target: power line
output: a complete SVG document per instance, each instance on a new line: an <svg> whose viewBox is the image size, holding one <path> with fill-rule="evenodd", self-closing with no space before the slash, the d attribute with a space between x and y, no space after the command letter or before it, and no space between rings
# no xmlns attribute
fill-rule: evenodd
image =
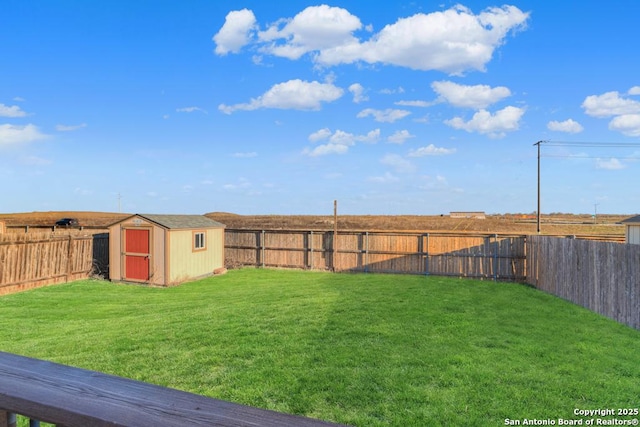
<svg viewBox="0 0 640 427"><path fill-rule="evenodd" d="M544 144L545 146L558 147L573 147L596 148L629 148L640 147L640 142L609 142L565 141L542 140L533 145L539 145ZM544 154L540 153L540 157L551 158L563 158L586 159L599 159L616 157L611 155L601 156L589 156L577 154ZM640 156L632 155L634 156L618 156L622 160L640 160Z"/></svg>
<svg viewBox="0 0 640 427"><path fill-rule="evenodd" d="M617 148L623 148L640 147L640 142L637 143L633 142L628 143L620 142L606 142L584 141L562 141L540 140L533 144L537 149L537 231L540 235L541 227L541 157L571 158L576 159L582 159L593 158L597 159L608 158L615 158L612 156L602 156L598 157L570 155L542 155L541 150L541 145L552 146L575 147L585 147L592 148L596 147ZM640 160L640 157L623 157L622 160ZM597 210L597 203L595 207Z"/></svg>
<svg viewBox="0 0 640 427"><path fill-rule="evenodd" d="M542 154L541 157L546 158L560 158L583 159L599 159L612 158L617 156L609 156L611 155L603 156L592 156L570 155L556 155ZM640 157L620 157L618 156L620 160L640 160Z"/></svg>
<svg viewBox="0 0 640 427"><path fill-rule="evenodd" d="M640 142L627 142L629 143L621 142L602 142L570 141L558 141L547 140L543 141L538 142L548 146L568 146L591 147L640 147Z"/></svg>

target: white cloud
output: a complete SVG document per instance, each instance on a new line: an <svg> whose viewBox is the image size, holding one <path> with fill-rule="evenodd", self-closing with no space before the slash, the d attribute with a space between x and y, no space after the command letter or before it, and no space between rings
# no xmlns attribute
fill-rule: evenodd
<svg viewBox="0 0 640 427"><path fill-rule="evenodd" d="M266 43L261 50L266 53L291 59L297 59L306 53L314 51L321 51L337 46L353 45L359 43L351 33L363 27L360 20L343 8L322 5L308 7L291 19L282 19L271 26L265 31L259 33L259 40Z"/></svg>
<svg viewBox="0 0 640 427"><path fill-rule="evenodd" d="M583 131L584 127L572 119L569 119L562 122L556 121L551 121L547 124L547 128L552 131L555 131L569 133L579 133Z"/></svg>
<svg viewBox="0 0 640 427"><path fill-rule="evenodd" d="M401 131L397 131L386 139L390 143L398 144L402 144L408 139L416 137L410 133L409 131L405 130L399 130Z"/></svg>
<svg viewBox="0 0 640 427"><path fill-rule="evenodd" d="M640 86L635 86L631 88L630 88L628 92L629 95L640 95Z"/></svg>
<svg viewBox="0 0 640 427"><path fill-rule="evenodd" d="M446 120L445 124L456 129L461 129L470 132L476 132L498 138L505 136L505 132L514 131L519 128L519 122L525 110L517 107L509 106L492 114L485 110L481 110L475 113L473 117L470 121L466 122L460 117L456 117L450 120Z"/></svg>
<svg viewBox="0 0 640 427"><path fill-rule="evenodd" d="M415 150L411 150L408 157L415 157L434 156L454 154L456 151L456 149L450 149L441 147L437 147L432 144L425 147L421 147Z"/></svg>
<svg viewBox="0 0 640 427"><path fill-rule="evenodd" d="M586 97L582 105L582 107L588 115L595 117L608 117L629 114L636 114L640 113L640 102L634 100L621 97L617 91L612 91L599 95L593 95Z"/></svg>
<svg viewBox="0 0 640 427"><path fill-rule="evenodd" d="M83 128L87 126L86 122L81 124L77 125L56 125L56 130L62 132L66 132L78 130Z"/></svg>
<svg viewBox="0 0 640 427"><path fill-rule="evenodd" d="M640 101L633 100L620 95L616 90L599 95L592 95L587 97L582 104L586 114L591 116L600 118L613 117L609 124L609 130L616 131L628 136L640 136ZM634 86L628 91L629 95L640 94L640 86Z"/></svg>
<svg viewBox="0 0 640 427"><path fill-rule="evenodd" d="M415 172L416 168L414 164L408 160L404 159L402 156L395 154L387 154L379 161L383 164L391 167L395 169L399 173L410 173Z"/></svg>
<svg viewBox="0 0 640 427"><path fill-rule="evenodd" d="M435 104L435 102L422 101L418 100L413 100L415 101L398 101L394 103L395 105L413 107L429 107Z"/></svg>
<svg viewBox="0 0 640 427"><path fill-rule="evenodd" d="M191 107L185 107L176 109L176 112L182 112L186 113L199 112L206 114L208 114L207 111L199 107L193 106Z"/></svg>
<svg viewBox="0 0 640 427"><path fill-rule="evenodd" d="M612 158L607 160L601 159L597 159L596 162L596 168L598 169L611 170L617 170L624 169L626 166L620 162L617 158Z"/></svg>
<svg viewBox="0 0 640 427"><path fill-rule="evenodd" d="M232 154L232 157L239 158L253 158L258 156L257 152L237 152Z"/></svg>
<svg viewBox="0 0 640 427"><path fill-rule="evenodd" d="M400 181L400 179L396 176L390 173L391 172L386 172L384 175L380 176L369 177L367 181L378 183L392 183Z"/></svg>
<svg viewBox="0 0 640 427"><path fill-rule="evenodd" d="M430 121L429 115L425 115L425 116L417 118L414 118L413 121L417 123L421 123L428 124Z"/></svg>
<svg viewBox="0 0 640 427"><path fill-rule="evenodd" d="M454 106L459 107L477 109L483 109L511 95L510 89L502 86L492 88L487 85L476 85L470 86L457 84L449 81L438 81L431 84L432 89L438 94L441 99Z"/></svg>
<svg viewBox="0 0 640 427"><path fill-rule="evenodd" d="M356 139L356 135L340 130L336 130L336 132L331 135L329 141L332 143L350 146L355 144Z"/></svg>
<svg viewBox="0 0 640 427"><path fill-rule="evenodd" d="M359 18L342 8L322 5L308 7L294 17L279 20L264 31L260 32L255 42L262 53L296 60L308 52L317 64L328 66L358 62L399 66L420 70L438 70L453 74L460 74L468 70L483 70L497 48L503 44L508 33L525 28L529 15L514 6L491 7L476 15L468 8L461 6L427 14L421 13L398 19L395 23L387 25L379 32L371 35L367 41L356 38L356 31L370 29L363 26ZM223 55L229 52L237 52L250 41L250 34L255 24L254 14L246 10L231 12L221 30L214 38L217 53Z"/></svg>
<svg viewBox="0 0 640 427"><path fill-rule="evenodd" d="M307 148L302 152L310 157L314 157L332 154L344 154L348 152L349 145L335 143L326 144L320 145L311 150Z"/></svg>
<svg viewBox="0 0 640 427"><path fill-rule="evenodd" d="M28 114L19 108L21 107L15 105L13 106L8 106L4 104L0 103L0 117L12 117L10 118L24 117Z"/></svg>
<svg viewBox="0 0 640 427"><path fill-rule="evenodd" d="M222 104L218 107L220 111L230 114L238 110L244 110L249 111L264 108L305 110L319 110L323 102L332 102L340 98L344 94L342 89L329 83L320 83L316 81L309 82L296 79L275 85L262 95L257 98L252 99L250 103L238 104L230 106Z"/></svg>
<svg viewBox="0 0 640 427"><path fill-rule="evenodd" d="M348 90L353 94L353 102L355 103L359 103L365 101L369 99L365 94L364 96L364 87L358 83L355 83L350 86L349 86Z"/></svg>
<svg viewBox="0 0 640 427"><path fill-rule="evenodd" d="M364 110L357 114L357 118L365 118L369 116L373 116L376 121L379 122L392 123L405 117L411 114L410 112L405 110L394 109L378 110L369 108Z"/></svg>
<svg viewBox="0 0 640 427"><path fill-rule="evenodd" d="M357 141L367 143L371 143L373 144L379 141L380 137L380 129L376 129L369 132L365 135L362 135L357 138Z"/></svg>
<svg viewBox="0 0 640 427"><path fill-rule="evenodd" d="M309 141L316 143L317 142L327 140L327 144L320 145L312 149L307 148L303 150L303 154L313 157L331 154L345 154L350 146L356 145L356 142L371 143L376 143L380 137L380 129L373 130L363 135L357 135L340 130L333 132L327 128L323 128L313 133L308 137Z"/></svg>
<svg viewBox="0 0 640 427"><path fill-rule="evenodd" d="M40 132L36 126L32 124L24 125L25 126L6 124L0 125L0 147L4 145L20 144L48 138L50 136Z"/></svg>
<svg viewBox="0 0 640 427"><path fill-rule="evenodd" d="M613 118L609 124L609 129L620 132L627 136L640 137L640 114L625 114Z"/></svg>
<svg viewBox="0 0 640 427"><path fill-rule="evenodd" d="M512 6L488 9L478 15L474 15L468 8L456 6L445 11L426 14L419 13L407 18L401 18L393 24L387 25L379 32L363 43L347 43L322 50L316 58L317 62L326 65L333 65L362 61L373 64L380 63L405 67L418 70L438 70L453 74L459 74L467 70L484 70L485 64L491 60L494 50L501 45L508 32L523 27L529 15Z"/></svg>
<svg viewBox="0 0 640 427"><path fill-rule="evenodd" d="M398 94L400 94L405 93L405 89L403 87L399 87L396 89L390 89L388 88L380 90L379 93L387 95Z"/></svg>
<svg viewBox="0 0 640 427"><path fill-rule="evenodd" d="M321 140L328 139L331 135L332 134L331 130L327 128L323 128L315 132L308 137L309 141L314 142L320 141Z"/></svg>
<svg viewBox="0 0 640 427"><path fill-rule="evenodd" d="M229 53L238 53L244 46L250 42L251 34L254 30L256 25L256 20L253 12L247 9L243 9L238 11L233 11L227 14L224 25L217 34L213 36L213 40L216 44L215 53L219 55L225 55Z"/></svg>
<svg viewBox="0 0 640 427"><path fill-rule="evenodd" d="M242 177L240 177L236 183L231 183L223 185L223 189L230 191L233 191L245 189L251 187L251 183L246 178Z"/></svg>

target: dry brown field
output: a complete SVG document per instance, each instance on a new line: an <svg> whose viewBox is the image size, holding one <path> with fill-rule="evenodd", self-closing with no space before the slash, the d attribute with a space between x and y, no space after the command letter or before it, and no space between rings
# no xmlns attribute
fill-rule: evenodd
<svg viewBox="0 0 640 427"><path fill-rule="evenodd" d="M452 218L448 216L428 215L338 215L338 230L437 232L466 232L512 234L535 234L537 230L537 221L535 215L508 214L506 215L489 215L484 219L462 218ZM589 215L576 215L559 214L555 215L542 215L541 220L541 233L552 235L609 236L624 237L624 226L619 222L634 215L598 215L596 221ZM218 212L205 214L209 217L225 224L228 228L329 230L334 227L333 216L293 215L238 215Z"/></svg>
<svg viewBox="0 0 640 427"><path fill-rule="evenodd" d="M535 216L530 214L504 214L502 215L489 215L484 219L458 218L436 215L338 215L338 230L437 232L464 232L514 234L535 234L537 227ZM553 214L541 216L541 233L549 235L602 236L624 237L624 226L619 222L634 215L599 215L596 220L590 215ZM204 215L224 224L229 228L258 229L332 230L334 226L333 215L240 215L222 212L211 212ZM76 211L45 211L47 212L0 213L0 221L4 221L7 227L18 226L52 226L59 219L66 217L78 218L81 227L104 228L130 215L126 213Z"/></svg>
<svg viewBox="0 0 640 427"><path fill-rule="evenodd" d="M45 211L41 212L9 213L0 213L0 221L4 221L7 227L18 226L33 226L38 227L53 226L57 220L68 217L78 219L80 226L87 227L105 227L116 222L121 219L126 218L130 214L101 212L81 211Z"/></svg>

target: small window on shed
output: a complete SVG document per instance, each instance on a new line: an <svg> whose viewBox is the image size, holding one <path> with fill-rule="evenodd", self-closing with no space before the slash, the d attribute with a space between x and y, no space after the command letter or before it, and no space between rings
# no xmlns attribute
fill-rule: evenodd
<svg viewBox="0 0 640 427"><path fill-rule="evenodd" d="M194 239L193 238L194 246L194 250L202 250L206 249L206 247L205 232L195 232L193 233Z"/></svg>

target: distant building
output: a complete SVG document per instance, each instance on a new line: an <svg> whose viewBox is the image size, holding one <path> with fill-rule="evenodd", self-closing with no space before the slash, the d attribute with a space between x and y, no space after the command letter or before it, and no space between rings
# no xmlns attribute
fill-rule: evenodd
<svg viewBox="0 0 640 427"><path fill-rule="evenodd" d="M626 238L626 243L631 244L640 244L640 215L638 215L624 220L620 222L626 226L625 234Z"/></svg>
<svg viewBox="0 0 640 427"><path fill-rule="evenodd" d="M224 268L224 225L202 215L175 215L135 214L109 226L109 275L111 280L137 282L161 286L169 286L211 275Z"/></svg>
<svg viewBox="0 0 640 427"><path fill-rule="evenodd" d="M479 211L474 211L470 212L450 212L450 217L453 218L459 218L478 219L485 219L486 217L485 212Z"/></svg>

